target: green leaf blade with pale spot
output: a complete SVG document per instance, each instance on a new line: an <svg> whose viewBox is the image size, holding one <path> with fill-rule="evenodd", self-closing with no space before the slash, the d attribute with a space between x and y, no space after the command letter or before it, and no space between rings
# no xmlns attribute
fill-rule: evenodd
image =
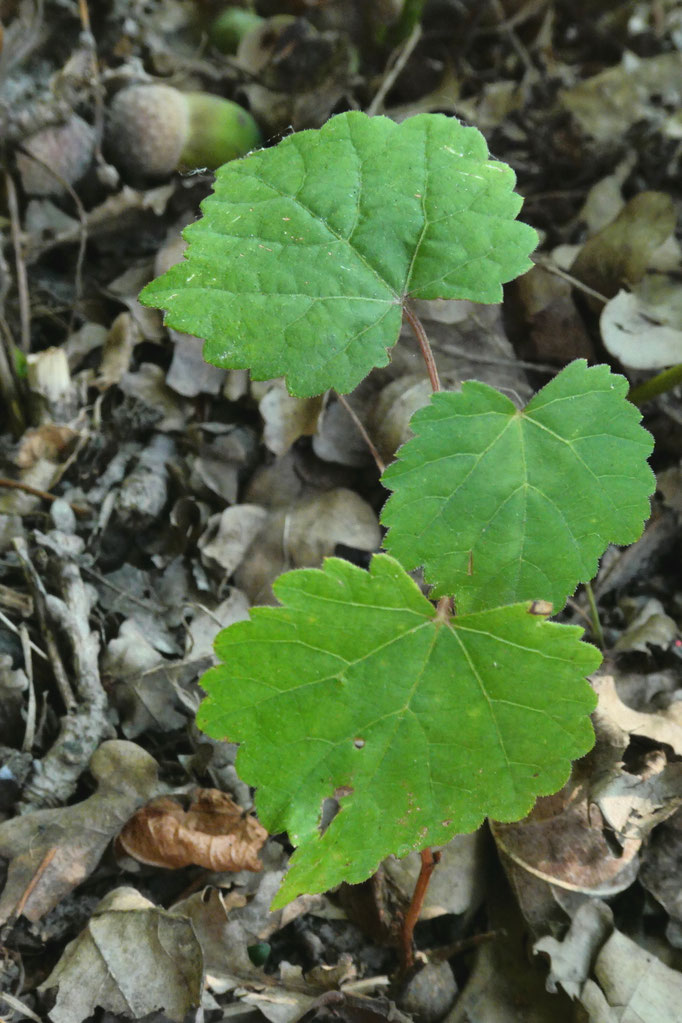
<svg viewBox="0 0 682 1023"><path fill-rule="evenodd" d="M214 194L201 205L205 216L184 231L189 244L185 260L148 285L141 294L143 304L164 308L168 325L206 339L205 359L224 368L248 368L256 380L285 375L291 394L314 395L332 387L341 392L351 391L375 366L384 366L400 331L403 303L409 298L457 298L489 303L502 301L502 284L527 271L538 238L532 228L515 220L521 205L511 168L490 159L481 133L445 115L421 114L399 125L388 119L352 112L331 118L322 128L293 134L274 147L227 164L217 172Z"/></svg>
<svg viewBox="0 0 682 1023"><path fill-rule="evenodd" d="M589 368L583 359L569 364L519 412L508 398L483 383L465 382L461 393L439 393L413 417L411 425L416 435L399 450L396 461L384 472L383 481L393 492L382 513L382 522L389 527L383 546L409 570L423 564L426 580L434 585L433 596L455 595L459 611L473 611L529 599L544 599L560 609L578 584L594 577L599 559L609 543L629 544L640 536L656 481L646 460L654 445L650 434L641 427L639 410L625 399L628 382L602 365Z"/></svg>
<svg viewBox="0 0 682 1023"><path fill-rule="evenodd" d="M568 777L570 760L586 753L594 742L589 716L596 703L585 677L601 663L597 649L580 642L581 629L547 622L522 604L444 621L397 562L379 554L367 572L339 559L327 559L322 569L287 572L274 585L281 607L254 609L251 621L234 625L220 633L215 648L223 662L201 680L208 695L197 716L200 727L210 735L242 743L236 763L241 778L257 788L256 805L263 824L273 833L286 829L297 849L275 905L283 905L301 892L321 892L343 881L358 883L372 874L383 857L446 842L453 834L474 830L487 814L509 822L527 814L536 796L558 790ZM322 802L335 795L342 807L323 835L318 828Z"/></svg>

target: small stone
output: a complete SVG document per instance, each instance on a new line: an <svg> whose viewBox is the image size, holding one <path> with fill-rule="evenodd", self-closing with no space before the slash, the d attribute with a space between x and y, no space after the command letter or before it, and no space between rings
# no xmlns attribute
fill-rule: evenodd
<svg viewBox="0 0 682 1023"><path fill-rule="evenodd" d="M447 962L429 962L406 983L397 1001L399 1008L412 1016L416 1023L438 1023L446 1016L453 1004L457 993L457 986L451 968Z"/></svg>

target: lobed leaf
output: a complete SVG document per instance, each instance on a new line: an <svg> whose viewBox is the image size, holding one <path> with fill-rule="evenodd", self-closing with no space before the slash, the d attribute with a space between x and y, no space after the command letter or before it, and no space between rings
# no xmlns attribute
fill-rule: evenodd
<svg viewBox="0 0 682 1023"><path fill-rule="evenodd" d="M187 258L142 290L141 302L167 310L166 321L171 327L206 339L205 360L224 368L249 368L256 380L285 375L292 395L311 396L332 387L341 392L351 391L374 366L384 366L400 331L403 304L409 297L469 299L490 304L502 300L501 284L526 271L538 237L530 226L514 221L523 200L513 192L516 177L508 165L489 159L486 143L480 132L444 115L422 114L400 123L351 111L332 118L320 129L292 134L273 148L224 165L217 173L214 194L202 203L203 218L186 229Z"/></svg>
<svg viewBox="0 0 682 1023"><path fill-rule="evenodd" d="M473 611L529 599L544 599L560 609L579 583L595 577L599 559L609 543L628 544L639 538L656 482L646 459L653 447L653 437L641 427L639 410L625 399L629 383L604 365L590 367L579 359L565 368L519 411L507 397L481 382L465 382L460 393L438 393L410 421L416 435L399 450L396 462L385 471L382 482L394 492L382 512L382 522L390 527L383 546L409 570L423 564L426 580L434 585L433 596L456 594L457 611Z"/></svg>
<svg viewBox="0 0 682 1023"><path fill-rule="evenodd" d="M219 634L215 649L223 662L201 680L208 694L196 720L213 737L242 743L236 760L240 778L257 787L256 803L261 821L272 832L287 830L296 849L289 871L273 905L281 906L299 894L323 891L343 881L358 883L372 874L384 857L447 842L456 833L475 829L486 814L507 822L525 816L537 795L556 791L568 777L571 759L586 753L594 741L588 716L597 701L584 677L599 667L600 653L580 640L582 629L545 622L527 603L444 620L395 559L378 554L367 572L339 559L326 559L323 569L286 572L274 585L281 607L253 609L251 621L235 624ZM329 797L337 798L341 809L324 832L319 828L322 803Z"/></svg>

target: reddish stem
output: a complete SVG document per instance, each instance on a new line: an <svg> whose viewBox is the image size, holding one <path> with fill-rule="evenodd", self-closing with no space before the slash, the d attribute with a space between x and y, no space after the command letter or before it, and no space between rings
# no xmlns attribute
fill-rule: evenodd
<svg viewBox="0 0 682 1023"><path fill-rule="evenodd" d="M401 929L402 960L401 973L405 974L414 964L413 931L418 920L433 870L440 859L440 853L428 848L420 852L421 866L410 904ZM441 386L437 368L431 347L424 327L413 308L407 302L404 307L404 313L417 339L426 365L433 392L441 391ZM450 597L442 597L438 603L437 616L441 621L448 621L453 612L453 604Z"/></svg>
<svg viewBox="0 0 682 1023"><path fill-rule="evenodd" d="M441 387L436 365L432 350L425 330L419 318L414 310L406 303L404 307L404 314L412 329L418 341L427 369L433 392L441 391Z"/></svg>
<svg viewBox="0 0 682 1023"><path fill-rule="evenodd" d="M415 926L418 920L433 869L440 860L440 853L428 848L420 852L421 862L420 871L408 910L405 916L401 930L402 958L403 959L401 973L406 973L414 964L413 934Z"/></svg>

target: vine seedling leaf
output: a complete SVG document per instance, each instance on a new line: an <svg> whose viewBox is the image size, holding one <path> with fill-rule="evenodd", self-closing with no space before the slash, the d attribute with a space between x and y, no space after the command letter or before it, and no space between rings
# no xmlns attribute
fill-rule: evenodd
<svg viewBox="0 0 682 1023"><path fill-rule="evenodd" d="M256 804L262 824L272 833L286 830L297 849L273 906L282 906L300 893L321 892L343 881L358 883L370 876L384 857L447 842L456 833L474 830L486 814L507 822L525 816L537 795L556 791L567 779L571 759L583 755L594 743L589 717L596 699L584 677L599 667L599 651L580 641L582 629L548 622L528 603L445 619L392 557L376 555L368 573L340 559L326 559L323 569L297 570L282 575L273 586L282 606L253 609L251 621L234 624L219 634L215 649L223 662L201 680L208 694L198 714L198 725L211 736L242 743L236 764L241 778L257 788ZM325 830L320 826L323 803L334 797L341 808Z"/></svg>
<svg viewBox="0 0 682 1023"><path fill-rule="evenodd" d="M332 387L341 392L351 391L374 366L384 366L400 331L403 303L409 298L458 298L490 303L502 301L502 284L526 271L538 237L532 228L515 220L523 200L513 191L516 176L507 165L490 159L485 140L478 131L442 114L422 114L400 123L351 111L332 118L320 129L295 133L274 146L223 166L217 173L214 194L203 202L203 218L186 229L187 258L142 290L141 302L167 310L168 325L206 339L205 360L224 368L249 368L255 380L285 375L292 395L311 396Z"/></svg>
<svg viewBox="0 0 682 1023"><path fill-rule="evenodd" d="M415 436L398 451L398 460L384 472L383 481L393 492L382 513L382 522L390 527L383 546L409 570L423 564L427 582L434 584L433 596L456 594L457 611L479 610L528 599L546 599L559 610L579 583L589 581L596 573L599 558L609 543L629 544L640 536L656 481L646 460L654 445L651 435L641 427L639 410L626 399L628 382L604 365L588 367L585 360L577 360L565 368L521 410L497 390L477 381L464 382L461 393L438 393L410 420Z"/></svg>

